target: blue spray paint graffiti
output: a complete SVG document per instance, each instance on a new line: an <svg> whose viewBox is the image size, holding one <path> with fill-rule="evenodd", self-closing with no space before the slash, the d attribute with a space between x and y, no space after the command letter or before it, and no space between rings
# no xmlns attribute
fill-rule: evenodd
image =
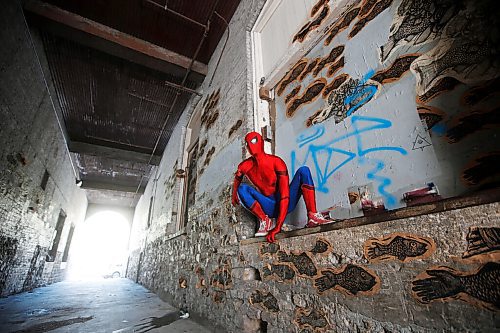
<svg viewBox="0 0 500 333"><path fill-rule="evenodd" d="M377 87L370 85L364 85L374 74L374 70L370 70L359 82L352 93L346 96L344 100L344 105L350 106L351 102L357 103L347 109L346 117L348 117L358 109L366 103L374 96L377 91Z"/></svg>
<svg viewBox="0 0 500 333"><path fill-rule="evenodd" d="M391 183L391 179L380 175L379 172L385 168L385 163L381 160L373 158L368 158L368 154L379 151L391 151L396 152L402 155L407 155L407 151L400 147L392 146L388 146L365 148L362 141L363 133L376 130L390 128L393 124L388 120L380 118L353 115L350 119L351 122L350 131L324 144L316 145L312 143L322 137L325 131L323 126L314 126L314 132L310 135L301 135L297 141L300 148L309 143L305 157L302 161L297 161L297 154L294 149L291 153L291 163L292 175L301 166L306 165L310 158L314 166L313 174L316 173L316 189L328 194L327 181L337 171L350 162L356 159L360 165L371 164L375 167L366 173L367 178L378 183L378 192L384 197L387 207L390 208L396 204L396 198L385 190ZM354 152L335 147L335 144L343 141L354 136L356 143L356 151ZM332 159L334 152L345 156L339 162L338 158Z"/></svg>

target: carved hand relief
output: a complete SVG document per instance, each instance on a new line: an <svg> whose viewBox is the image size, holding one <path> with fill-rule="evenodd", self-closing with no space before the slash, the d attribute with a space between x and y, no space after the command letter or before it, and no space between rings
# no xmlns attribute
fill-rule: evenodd
<svg viewBox="0 0 500 333"><path fill-rule="evenodd" d="M269 292L265 292L260 290L256 290L250 297L249 299L249 303L253 305L256 305L267 311L272 312L277 312L280 310L279 308L277 299Z"/></svg>
<svg viewBox="0 0 500 333"><path fill-rule="evenodd" d="M368 295L373 295L379 291L381 282L379 277L372 271L367 268L360 266L351 264L347 264L338 269L333 269L322 270L320 278L316 278L314 284L320 294L330 291L339 291L349 296Z"/></svg>
<svg viewBox="0 0 500 333"><path fill-rule="evenodd" d="M263 279L270 279L275 280L281 282L292 282L295 277L295 271L287 264L266 264L262 269L262 275Z"/></svg>
<svg viewBox="0 0 500 333"><path fill-rule="evenodd" d="M327 240L322 238L318 238L314 246L309 252L316 255L319 254L324 255L328 255L333 249L332 245Z"/></svg>
<svg viewBox="0 0 500 333"><path fill-rule="evenodd" d="M327 332L330 327L329 323L324 312L316 309L312 309L298 308L295 312L294 318L294 322L299 328L304 330L311 329L315 332Z"/></svg>
<svg viewBox="0 0 500 333"><path fill-rule="evenodd" d="M295 269L299 276L308 277L310 278L316 276L318 272L316 267L309 255L304 252L297 254L291 253L289 254L283 251L278 251L278 255L280 262L291 263Z"/></svg>
<svg viewBox="0 0 500 333"><path fill-rule="evenodd" d="M466 253L465 251L462 258L468 258L474 256L481 256L485 257L496 256L496 257L500 255L500 228L492 227L480 227L474 226L469 229L469 232L466 238L468 243Z"/></svg>
<svg viewBox="0 0 500 333"><path fill-rule="evenodd" d="M459 271L443 266L428 269L425 273L419 274L412 283L412 295L419 303L426 304L437 300L446 302L458 299L468 303L472 305L496 311L500 310L500 263L489 262L472 273Z"/></svg>
<svg viewBox="0 0 500 333"><path fill-rule="evenodd" d="M371 263L393 260L398 260L404 262L408 262L417 259L423 259L428 257L436 250L436 243L430 238L404 233L394 233L382 238L371 238L364 242L364 256Z"/></svg>

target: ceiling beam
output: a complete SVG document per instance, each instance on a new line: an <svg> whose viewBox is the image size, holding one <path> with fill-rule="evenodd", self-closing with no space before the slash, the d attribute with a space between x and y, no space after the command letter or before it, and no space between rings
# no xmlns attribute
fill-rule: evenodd
<svg viewBox="0 0 500 333"><path fill-rule="evenodd" d="M190 67L191 59L187 57L149 42L140 39L124 33L112 28L60 8L37 0L27 1L24 5L24 9L29 12L71 28L102 39L125 48L156 59L179 66L186 69ZM208 66L195 60L191 70L206 77L208 70ZM127 59L127 60L136 62L133 60Z"/></svg>
<svg viewBox="0 0 500 333"><path fill-rule="evenodd" d="M149 154L142 153L121 149L92 144L82 142L70 141L69 140L68 145L70 152L89 155L93 156L97 156L133 162L137 162L142 163L154 165L159 165L161 158L161 156L156 155L152 156Z"/></svg>
<svg viewBox="0 0 500 333"><path fill-rule="evenodd" d="M137 186L132 185L128 185L118 184L113 182L93 180L88 180L82 179L82 183L81 188L88 189L110 190L115 191L126 192L130 192L134 193L143 194L145 189L145 185L141 187L137 190Z"/></svg>

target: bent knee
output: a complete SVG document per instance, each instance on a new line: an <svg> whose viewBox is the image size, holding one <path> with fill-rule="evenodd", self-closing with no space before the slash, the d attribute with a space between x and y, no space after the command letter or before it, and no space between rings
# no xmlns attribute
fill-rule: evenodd
<svg viewBox="0 0 500 333"><path fill-rule="evenodd" d="M298 168L297 172L302 175L311 175L311 174L310 170L308 166L302 166Z"/></svg>
<svg viewBox="0 0 500 333"><path fill-rule="evenodd" d="M245 195L249 193L249 188L250 186L246 184L240 184L237 190L238 194L241 196Z"/></svg>

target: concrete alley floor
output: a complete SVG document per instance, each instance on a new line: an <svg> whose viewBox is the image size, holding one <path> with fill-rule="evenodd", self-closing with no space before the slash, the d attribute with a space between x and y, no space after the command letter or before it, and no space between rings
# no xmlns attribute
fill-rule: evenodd
<svg viewBox="0 0 500 333"><path fill-rule="evenodd" d="M49 332L60 333L64 332L99 333L127 333L131 332L144 333L174 332L179 333L192 333L213 332L188 319L179 318L179 311L143 287L123 278L86 281L65 281L23 293L0 299L0 333L33 333Z"/></svg>

